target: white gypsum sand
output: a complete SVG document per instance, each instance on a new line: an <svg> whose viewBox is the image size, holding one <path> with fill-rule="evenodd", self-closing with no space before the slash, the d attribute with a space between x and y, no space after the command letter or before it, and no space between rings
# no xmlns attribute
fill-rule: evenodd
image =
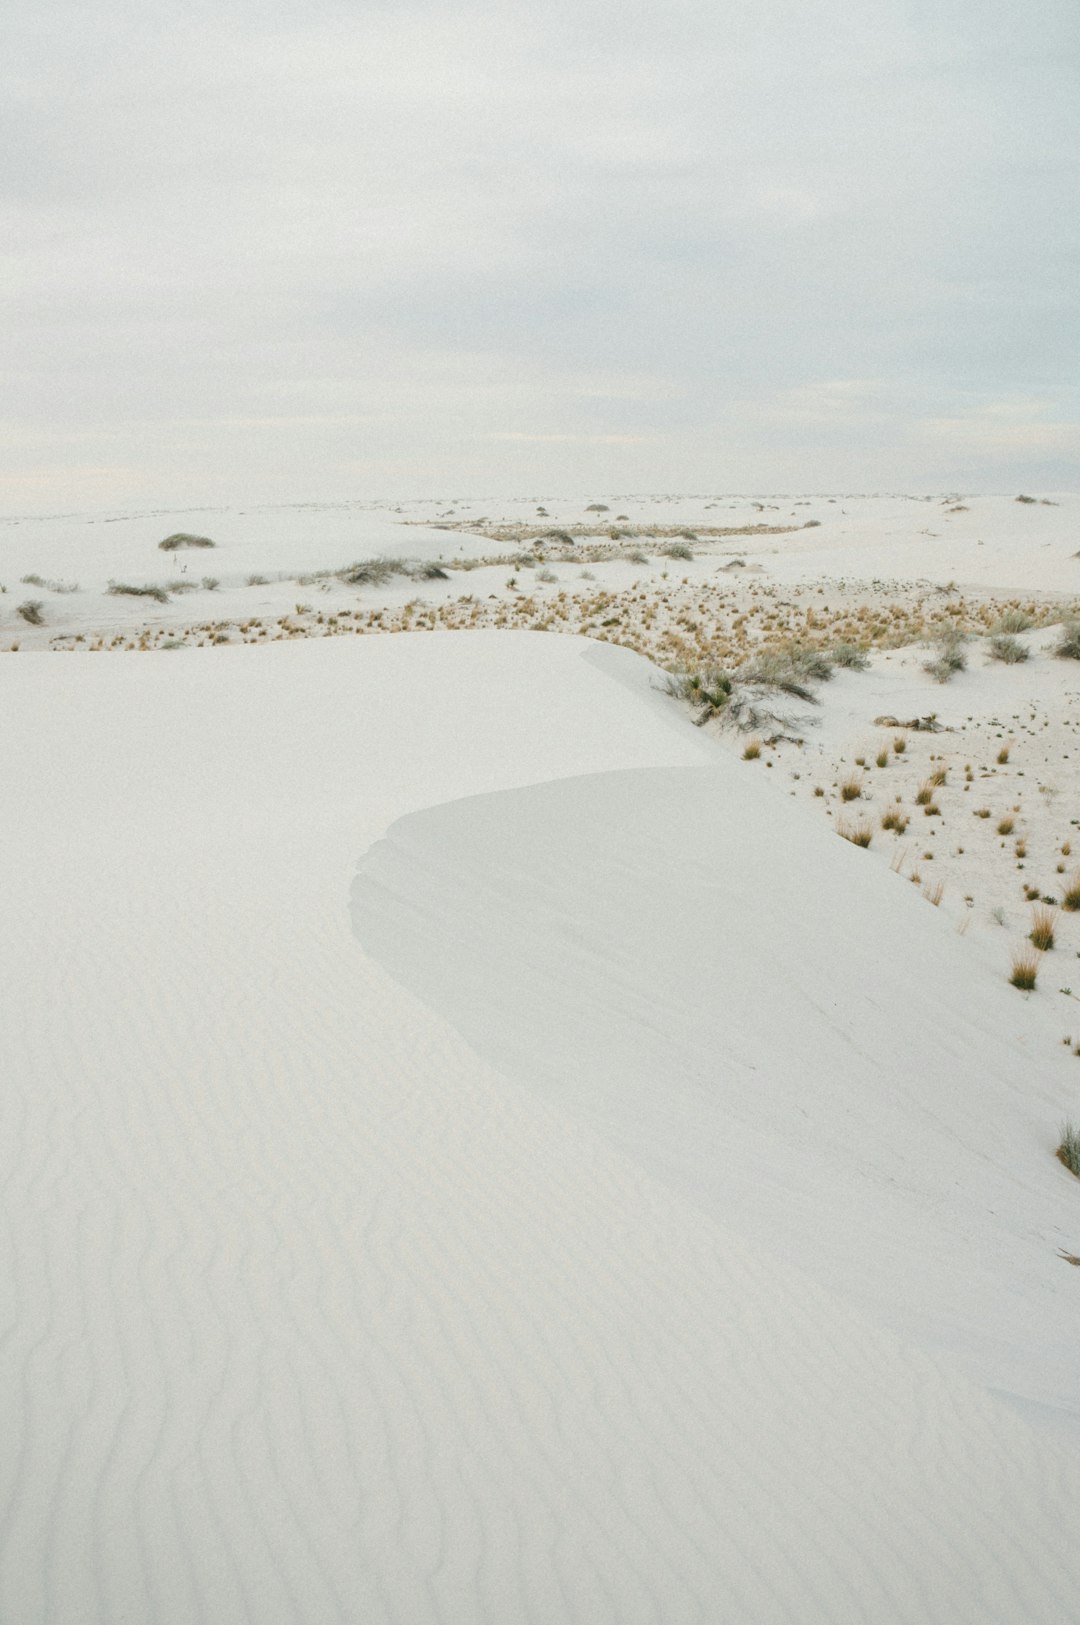
<svg viewBox="0 0 1080 1625"><path fill-rule="evenodd" d="M1027 666L970 666L942 687L924 674L925 649L879 649L868 672L837 672L805 737L747 762L721 722L697 731L644 660L596 641L506 631L349 637L318 607L273 647L183 649L152 659L46 651L57 627L16 626L14 570L0 601L5 746L3 1247L9 1292L0 1392L0 1617L24 1622L469 1621L1047 1622L1068 1618L1078 1576L1072 1533L1080 1481L1075 1323L1080 1185L1053 1156L1062 1117L1080 1115L1080 1062L1063 1043L1071 915L1030 997L1008 987L990 902L1031 872L1049 890L1068 834L1076 678L1036 631ZM914 500L831 519L824 499L809 508L605 501L645 522L823 522L746 552L778 591L754 624L801 615L841 556L854 600L884 607L936 590ZM984 534L952 537L945 566L966 595L1068 603L1067 498L1035 512L984 499ZM874 824L897 791L949 881L940 909L889 869L891 834L863 852L836 837L837 780L883 731L873 716L937 710L947 733L908 732L904 756L865 771ZM632 629L678 573L707 586L736 544L718 541L691 560L596 562ZM506 564L451 580L310 592L333 609L450 602L464 591L513 612ZM34 573L98 583L62 600L72 638L105 607L139 636L148 606L107 604L100 585L132 557L81 569L57 539ZM964 804L1022 805L1032 859L1008 858ZM390 549L385 535L343 550L275 554L279 569L318 571ZM913 791L946 755L941 819L925 819ZM245 620L255 594L298 588L221 586ZM198 516L167 516L150 531L207 530ZM225 542L189 567L227 574ZM957 935L972 885L979 928Z"/></svg>

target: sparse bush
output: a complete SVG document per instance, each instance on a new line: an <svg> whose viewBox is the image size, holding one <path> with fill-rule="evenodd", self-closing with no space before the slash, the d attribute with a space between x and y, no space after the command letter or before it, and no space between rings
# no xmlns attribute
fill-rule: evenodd
<svg viewBox="0 0 1080 1625"><path fill-rule="evenodd" d="M536 579L544 583L549 584L557 582L558 578L556 572L546 567L537 572Z"/></svg>
<svg viewBox="0 0 1080 1625"><path fill-rule="evenodd" d="M943 684L949 681L954 674L966 668L966 655L964 649L965 635L956 627L947 627L934 642L939 654L936 659L925 663L923 669L939 683Z"/></svg>
<svg viewBox="0 0 1080 1625"><path fill-rule="evenodd" d="M1080 621L1072 620L1064 623L1059 641L1053 648L1053 653L1060 658L1067 658L1080 660Z"/></svg>
<svg viewBox="0 0 1080 1625"><path fill-rule="evenodd" d="M211 591L216 591L220 585L220 579L208 576L202 578L201 584L204 590Z"/></svg>
<svg viewBox="0 0 1080 1625"><path fill-rule="evenodd" d="M268 584L268 578L259 574L253 574L248 576L247 581L247 586L260 586Z"/></svg>
<svg viewBox="0 0 1080 1625"><path fill-rule="evenodd" d="M1008 664L1020 663L1028 660L1030 655L1028 647L1010 634L998 634L991 637L989 644L991 659Z"/></svg>
<svg viewBox="0 0 1080 1625"><path fill-rule="evenodd" d="M337 573L340 579L345 585L359 586L382 585L397 575L406 575L405 566L401 560L384 557L377 557L366 560L359 561Z"/></svg>
<svg viewBox="0 0 1080 1625"><path fill-rule="evenodd" d="M1016 503L1032 505L1036 503L1037 499L1029 495L1021 494L1015 498Z"/></svg>
<svg viewBox="0 0 1080 1625"><path fill-rule="evenodd" d="M858 670L865 670L869 665L869 656L865 651L856 645L849 642L841 642L832 646L830 650L831 659L833 664L847 669Z"/></svg>
<svg viewBox="0 0 1080 1625"><path fill-rule="evenodd" d="M994 634L1012 634L1029 630L1033 624L1031 617L1025 612L1017 607L1003 612L991 629Z"/></svg>
<svg viewBox="0 0 1080 1625"><path fill-rule="evenodd" d="M1054 930L1057 912L1055 908L1040 904L1032 908L1032 929L1029 935L1032 943L1040 952L1052 950L1054 945Z"/></svg>
<svg viewBox="0 0 1080 1625"><path fill-rule="evenodd" d="M763 651L738 669L737 676L739 681L761 688L773 688L807 702L816 703L816 698L808 686L809 682L824 680L832 675L832 665L827 655L815 650L805 650L793 645L781 648Z"/></svg>
<svg viewBox="0 0 1080 1625"><path fill-rule="evenodd" d="M125 583L110 582L107 590L110 595L119 595L139 597L149 597L161 603L168 602L168 594L163 587L152 585L141 586Z"/></svg>
<svg viewBox="0 0 1080 1625"><path fill-rule="evenodd" d="M1061 1139L1056 1155L1066 1168L1076 1176L1080 1178L1080 1130L1068 1120L1061 1127Z"/></svg>
<svg viewBox="0 0 1080 1625"><path fill-rule="evenodd" d="M434 561L428 561L417 566L413 573L416 578L423 580L448 580L449 576L447 571L438 563Z"/></svg>
<svg viewBox="0 0 1080 1625"><path fill-rule="evenodd" d="M648 556L641 548L636 548L627 551L625 555L626 560L634 564L640 565L648 563Z"/></svg>
<svg viewBox="0 0 1080 1625"><path fill-rule="evenodd" d="M694 556L692 548L684 542L672 542L662 550L667 557L684 560L691 560Z"/></svg>
<svg viewBox="0 0 1080 1625"><path fill-rule="evenodd" d="M30 625L44 625L43 606L41 601L29 600L17 606L17 614Z"/></svg>
<svg viewBox="0 0 1080 1625"><path fill-rule="evenodd" d="M1011 965L1010 984L1022 990L1029 991L1035 989L1040 960L1036 951L1028 949L1019 949L1012 956Z"/></svg>
<svg viewBox="0 0 1080 1625"><path fill-rule="evenodd" d="M186 548L211 548L216 545L210 538L188 533L174 533L161 541L158 545L160 550L173 551Z"/></svg>

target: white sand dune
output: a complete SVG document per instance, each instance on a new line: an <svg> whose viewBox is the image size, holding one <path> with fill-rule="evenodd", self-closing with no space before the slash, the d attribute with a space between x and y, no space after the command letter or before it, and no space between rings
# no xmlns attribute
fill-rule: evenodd
<svg viewBox="0 0 1080 1625"><path fill-rule="evenodd" d="M1080 1485L1069 1317L1080 1276L1053 1256L1077 1209L1075 1184L1050 1154L1067 1083L997 1009L925 907L917 914L763 785L736 784L711 745L651 691L643 662L567 638L482 634L333 640L138 659L23 654L4 663L4 1121L0 1224L5 1295L0 1377L0 1619L23 1625L559 1622L1055 1622L1070 1618L1080 1570L1073 1533ZM1033 1426L988 1387L1060 1408L1060 1427ZM679 1122L701 1135L679 1152ZM635 1118L613 1110L626 1087Z"/></svg>

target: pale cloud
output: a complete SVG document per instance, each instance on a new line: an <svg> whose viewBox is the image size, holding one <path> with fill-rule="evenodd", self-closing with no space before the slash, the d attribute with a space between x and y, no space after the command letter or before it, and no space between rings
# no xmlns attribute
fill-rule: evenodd
<svg viewBox="0 0 1080 1625"><path fill-rule="evenodd" d="M610 0L374 4L198 1L180 13L153 0L106 0L96 8L9 1L0 49L0 167L5 409L19 428L8 443L13 475L95 500L114 469L117 497L187 501L436 491L441 484L511 492L526 477L548 488L800 485L813 465L822 484L992 480L1007 487L1031 467L1043 482L1079 483L1074 360L1080 333L1075 196L1077 10L1072 0L1034 0L1022 11L1002 0L735 0L677 0L647 12ZM1030 398L1039 412L995 418L993 402Z"/></svg>

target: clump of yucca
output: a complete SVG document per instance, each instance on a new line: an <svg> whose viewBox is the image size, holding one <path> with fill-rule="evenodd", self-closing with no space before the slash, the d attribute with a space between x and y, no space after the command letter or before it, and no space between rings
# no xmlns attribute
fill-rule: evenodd
<svg viewBox="0 0 1080 1625"><path fill-rule="evenodd" d="M1010 984L1022 990L1029 991L1035 989L1040 960L1038 953L1030 949L1018 949L1012 956L1011 965Z"/></svg>
<svg viewBox="0 0 1080 1625"><path fill-rule="evenodd" d="M730 702L733 687L731 678L723 671L707 668L699 671L670 673L667 682L667 692L697 708L697 714L694 719L699 726L723 712Z"/></svg>
<svg viewBox="0 0 1080 1625"><path fill-rule="evenodd" d="M1001 633L991 637L989 644L991 659L1002 663L1011 664L1027 661L1030 655L1029 648L1012 635Z"/></svg>
<svg viewBox="0 0 1080 1625"><path fill-rule="evenodd" d="M1061 1141L1056 1152L1057 1157L1070 1172L1080 1178L1080 1130L1068 1120L1061 1127Z"/></svg>
<svg viewBox="0 0 1080 1625"><path fill-rule="evenodd" d="M1041 952L1052 950L1054 945L1054 933L1057 911L1054 907L1040 903L1032 908L1032 929L1029 935L1033 946Z"/></svg>

